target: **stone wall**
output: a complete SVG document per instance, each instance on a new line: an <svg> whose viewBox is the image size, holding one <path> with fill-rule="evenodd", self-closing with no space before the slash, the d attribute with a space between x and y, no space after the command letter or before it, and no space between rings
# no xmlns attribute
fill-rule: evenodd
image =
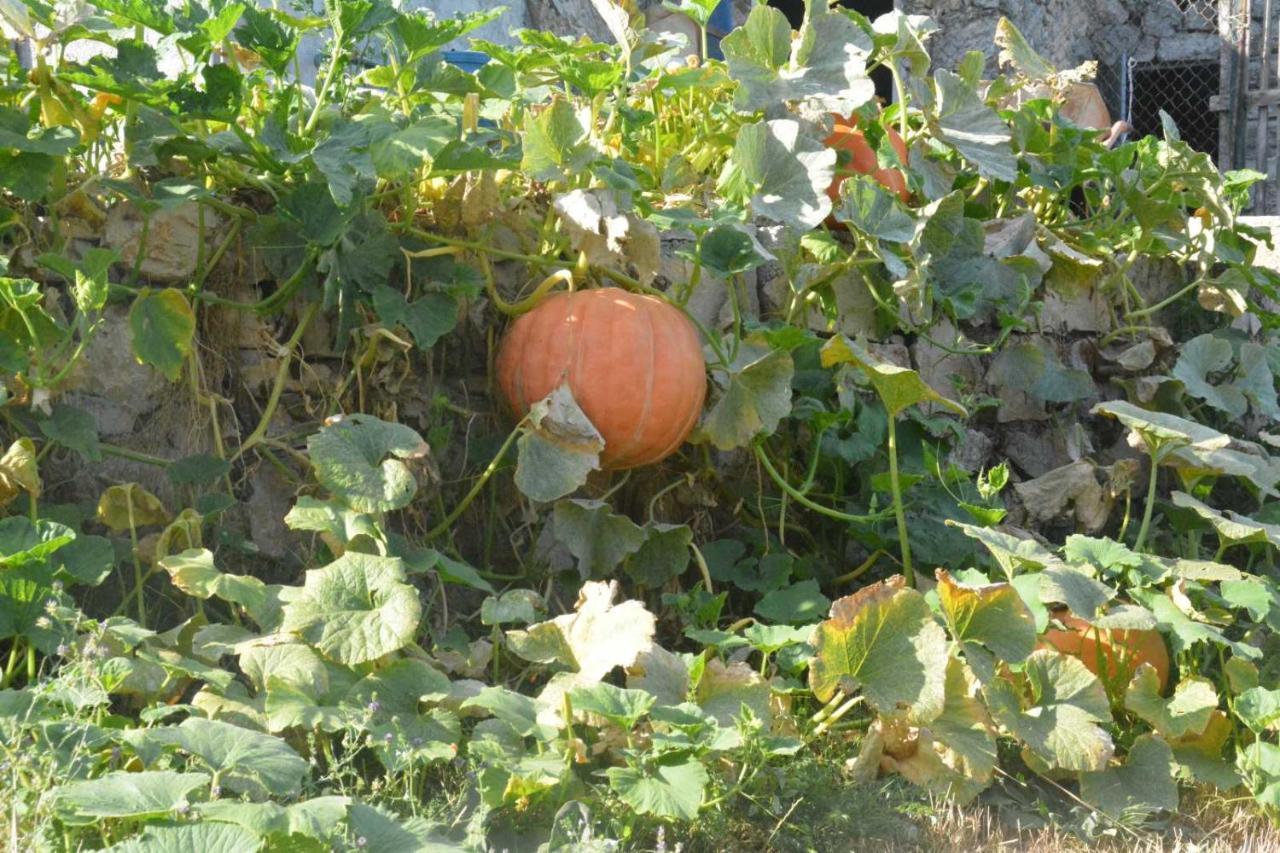
<svg viewBox="0 0 1280 853"><path fill-rule="evenodd" d="M931 15L941 28L934 38L932 51L936 64L953 67L968 50L981 50L994 60L996 52L992 39L998 19L1008 17L1036 49L1060 67L1071 67L1092 58L1104 65L1117 64L1125 52L1139 62L1164 62L1217 59L1219 49L1213 0L1024 0L903 0L902 6L911 13Z"/></svg>

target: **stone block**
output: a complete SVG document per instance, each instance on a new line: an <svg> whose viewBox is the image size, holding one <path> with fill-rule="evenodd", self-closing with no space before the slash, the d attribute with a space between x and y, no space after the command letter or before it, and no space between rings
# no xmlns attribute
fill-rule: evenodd
<svg viewBox="0 0 1280 853"><path fill-rule="evenodd" d="M1183 32L1160 37L1157 49L1157 59L1163 62L1171 62L1201 60L1218 60L1221 42L1216 33L1196 32Z"/></svg>

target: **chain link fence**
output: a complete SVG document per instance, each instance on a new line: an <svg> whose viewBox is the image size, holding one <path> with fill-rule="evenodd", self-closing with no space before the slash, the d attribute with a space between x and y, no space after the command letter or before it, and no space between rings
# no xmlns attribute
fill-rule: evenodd
<svg viewBox="0 0 1280 853"><path fill-rule="evenodd" d="M1207 153L1217 161L1219 144L1219 114L1211 110L1210 99L1220 91L1220 63L1215 60L1164 62L1119 62L1100 67L1097 84L1115 118L1126 118L1134 128L1134 137L1162 134L1160 114L1162 110L1172 118L1182 137L1192 148ZM1217 3L1204 0L1179 0L1180 4L1217 19Z"/></svg>

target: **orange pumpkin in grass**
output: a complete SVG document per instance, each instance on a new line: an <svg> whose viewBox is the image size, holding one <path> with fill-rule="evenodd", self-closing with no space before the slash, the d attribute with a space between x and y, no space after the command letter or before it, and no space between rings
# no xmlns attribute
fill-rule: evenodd
<svg viewBox="0 0 1280 853"><path fill-rule="evenodd" d="M650 464L670 455L684 442L700 417L706 393L705 363L697 330L681 311L661 299L609 287L548 296L512 324L503 340L496 364L498 385L509 406L520 416L566 381L576 401L604 439L601 467L617 470Z"/></svg>
<svg viewBox="0 0 1280 853"><path fill-rule="evenodd" d="M828 190L829 196L835 201L839 199L840 187L845 179L854 175L870 175L905 202L911 198L904 174L898 169L880 167L875 150L868 143L862 130L857 127L858 117L856 113L846 117L836 117L833 131L825 141L826 146L837 151L838 158L835 176ZM892 128L885 128L885 135L901 161L906 164L908 160L908 153L902 137Z"/></svg>
<svg viewBox="0 0 1280 853"><path fill-rule="evenodd" d="M1077 658L1106 683L1125 687L1141 664L1150 663L1158 675L1161 692L1168 684L1171 665L1167 647L1161 634L1155 630L1125 629L1098 629L1063 608L1054 612L1054 617L1064 625L1065 630L1050 627L1042 636L1042 644L1052 647L1060 652Z"/></svg>

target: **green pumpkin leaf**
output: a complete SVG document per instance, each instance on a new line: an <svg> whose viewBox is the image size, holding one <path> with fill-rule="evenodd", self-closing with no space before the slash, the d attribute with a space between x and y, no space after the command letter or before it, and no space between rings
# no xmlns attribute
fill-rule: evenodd
<svg viewBox="0 0 1280 853"><path fill-rule="evenodd" d="M327 566L307 572L301 595L284 606L282 630L295 633L327 657L347 665L366 663L400 649L413 639L421 614L421 605L416 590L405 582L403 563L398 559L348 552Z"/></svg>
<svg viewBox="0 0 1280 853"><path fill-rule="evenodd" d="M831 201L826 192L834 176L836 152L825 147L818 139L805 135L799 122L789 119L775 119L741 127L727 167L720 177L719 190L729 196L749 201L755 213L802 230L809 230L820 224L831 211Z"/></svg>
<svg viewBox="0 0 1280 853"><path fill-rule="evenodd" d="M213 597L239 605L256 620L268 607L268 591L266 585L256 577L223 573L214 565L213 554L206 549L194 549L167 556L160 560L160 566L168 572L175 587L186 594L202 600Z"/></svg>
<svg viewBox="0 0 1280 853"><path fill-rule="evenodd" d="M259 834L251 829L229 823L204 823L146 826L141 834L108 848L113 853L254 853L262 848L265 841Z"/></svg>
<svg viewBox="0 0 1280 853"><path fill-rule="evenodd" d="M607 504L599 501L563 500L556 504L554 510L555 537L576 557L579 573L583 580L607 578L625 558L639 551L646 541L645 531L625 516L613 513Z"/></svg>
<svg viewBox="0 0 1280 853"><path fill-rule="evenodd" d="M655 704L655 696L642 690L624 689L603 682L574 688L568 693L574 712L584 712L603 717L624 731L631 731Z"/></svg>
<svg viewBox="0 0 1280 853"><path fill-rule="evenodd" d="M391 511L409 505L418 485L404 460L420 459L430 451L418 432L404 425L383 421L369 415L354 414L329 424L308 439L308 451L319 482L357 511L369 513Z"/></svg>
<svg viewBox="0 0 1280 853"><path fill-rule="evenodd" d="M754 613L770 622L786 624L810 624L821 619L823 613L830 608L831 602L820 590L818 583L813 580L805 580L782 588L769 591L755 606Z"/></svg>
<svg viewBox="0 0 1280 853"><path fill-rule="evenodd" d="M350 836L353 840L364 839L364 845L359 848L365 853L445 853L455 850L456 846L436 837L429 823L423 818L413 818L402 820L385 810L376 806L362 803L353 803L349 806L347 822Z"/></svg>
<svg viewBox="0 0 1280 853"><path fill-rule="evenodd" d="M954 73L940 68L934 74L934 85L937 99L935 112L929 116L929 122L937 139L953 148L974 166L982 176L1007 181L1014 181L1018 174L1017 161L1012 151L1010 127L993 109L986 105L975 89Z"/></svg>
<svg viewBox="0 0 1280 853"><path fill-rule="evenodd" d="M566 99L557 97L545 108L539 111L527 111L523 134L523 157L521 168L535 179L548 181L566 178L582 172L597 155L589 140L586 126L572 104Z"/></svg>
<svg viewBox="0 0 1280 853"><path fill-rule="evenodd" d="M882 713L895 713L906 707L921 721L935 718L944 707L947 642L943 628L937 624L923 595L907 587L899 575L832 603L830 618L819 625L814 634L815 655L809 669L809 684L819 701L828 702L838 689L860 691L872 708Z"/></svg>
<svg viewBox="0 0 1280 853"><path fill-rule="evenodd" d="M171 463L166 472L170 482L176 485L210 485L223 477L232 470L230 463L223 458L205 453L188 456Z"/></svg>
<svg viewBox="0 0 1280 853"><path fill-rule="evenodd" d="M1082 570L1062 564L1045 568L1041 574L1040 597L1042 601L1065 604L1074 614L1087 621L1092 621L1101 607L1117 595L1115 590L1098 581Z"/></svg>
<svg viewBox="0 0 1280 853"><path fill-rule="evenodd" d="M1108 733L1096 724L1111 721L1111 713L1104 686L1079 660L1048 650L1037 650L1027 660L1024 671L1032 700L1025 707L1019 690L1005 679L995 679L986 686L985 693L994 720L1029 749L1038 758L1057 768L1088 771L1105 769L1115 749Z"/></svg>
<svg viewBox="0 0 1280 853"><path fill-rule="evenodd" d="M757 436L771 434L791 411L792 381L795 369L791 355L783 350L767 350L748 344L741 347L738 359L723 378L716 374L722 388L719 398L706 415L700 429L716 448L728 450L746 446Z"/></svg>
<svg viewBox="0 0 1280 853"><path fill-rule="evenodd" d="M75 451L86 461L97 462L102 459L96 420L91 413L83 409L61 403L54 405L50 415L39 422L40 430L49 440Z"/></svg>
<svg viewBox="0 0 1280 853"><path fill-rule="evenodd" d="M867 58L872 49L871 39L850 17L816 2L806 5L805 20L796 38L792 40L792 27L778 9L763 6L753 7L743 26L734 30L722 40L722 47L731 77L739 82L735 97L735 107L747 112L774 107L783 102L799 101L815 110L846 115L872 100L875 90L866 70Z"/></svg>
<svg viewBox="0 0 1280 853"><path fill-rule="evenodd" d="M892 243L906 243L912 240L916 232L916 220L898 204L897 196L872 180L845 180L841 185L841 198L834 211L835 219L850 225L867 236Z"/></svg>
<svg viewBox="0 0 1280 853"><path fill-rule="evenodd" d="M700 761L691 760L678 764L660 764L649 773L630 767L613 767L606 771L612 790L638 814L650 814L656 817L689 820L695 819L701 806L704 790L710 778Z"/></svg>
<svg viewBox="0 0 1280 853"><path fill-rule="evenodd" d="M456 326L458 315L458 304L450 294L429 291L411 303L397 290L383 284L377 286L373 293L374 308L383 324L389 327L401 325L411 333L419 350L429 350L442 337L450 332Z"/></svg>
<svg viewBox="0 0 1280 853"><path fill-rule="evenodd" d="M977 642L1004 661L1016 663L1028 657L1035 648L1037 631L1034 617L1015 588L1009 582L973 586L957 582L942 568L937 573L939 599L943 614L954 638L963 643Z"/></svg>
<svg viewBox="0 0 1280 853"><path fill-rule="evenodd" d="M943 397L923 381L916 371L898 366L882 360L857 343L841 335L829 340L821 349L821 360L824 367L831 367L838 364L850 363L859 368L867 377L885 405L890 417L895 418L909 407L927 402L937 403L962 416L966 416L967 412L960 404Z"/></svg>
<svg viewBox="0 0 1280 853"><path fill-rule="evenodd" d="M88 781L73 782L54 788L51 794L54 810L63 822L73 825L93 824L104 818L139 818L175 816L177 808L186 804L188 796L198 789L207 788L212 777L206 773L182 773L170 771L154 771L134 772L116 771Z"/></svg>
<svg viewBox="0 0 1280 853"><path fill-rule="evenodd" d="M155 367L171 381L176 381L186 358L191 352L195 331L195 314L185 295L177 289L152 290L142 289L129 311L129 324L132 335L133 352L138 362Z"/></svg>
<svg viewBox="0 0 1280 853"><path fill-rule="evenodd" d="M481 623L489 626L507 624L528 624L537 620L541 614L545 613L546 606L539 594L533 590L523 589L506 590L500 596L489 596L482 602L480 614Z"/></svg>
<svg viewBox="0 0 1280 853"><path fill-rule="evenodd" d="M153 729L147 732L147 738L165 746L175 747L184 753L197 759L218 777L220 784L227 790L259 797L276 796L290 796L300 791L303 778L308 774L308 763L280 738L220 721L191 717L179 725Z"/></svg>
<svg viewBox="0 0 1280 853"><path fill-rule="evenodd" d="M1170 745L1158 736L1149 734L1138 737L1134 742L1122 766L1082 773L1080 779L1081 798L1113 818L1119 819L1136 811L1144 813L1176 810L1179 802L1177 784L1174 778L1174 759Z"/></svg>
<svg viewBox="0 0 1280 853"><path fill-rule="evenodd" d="M1144 663L1138 668L1126 690L1124 701L1125 707L1143 719L1161 736L1172 741L1182 737L1199 735L1204 732L1219 701L1217 693L1212 684L1206 679L1192 676L1184 677L1175 689L1173 696L1167 699L1160 695L1160 682L1158 674L1150 664ZM1236 709L1243 719L1244 714Z"/></svg>
<svg viewBox="0 0 1280 853"><path fill-rule="evenodd" d="M643 528L645 538L640 548L626 559L625 569L629 577L636 582L651 589L659 588L669 580L684 573L691 559L690 547L694 532L686 525L675 525L651 522Z"/></svg>
<svg viewBox="0 0 1280 853"><path fill-rule="evenodd" d="M1226 414L1231 418L1237 418L1244 415L1248 408L1248 402L1243 392L1228 382L1215 384L1210 381L1210 374L1226 373L1234 361L1233 348L1228 340L1209 334L1203 334L1182 343L1178 359L1172 371L1174 378L1181 380L1187 392Z"/></svg>

